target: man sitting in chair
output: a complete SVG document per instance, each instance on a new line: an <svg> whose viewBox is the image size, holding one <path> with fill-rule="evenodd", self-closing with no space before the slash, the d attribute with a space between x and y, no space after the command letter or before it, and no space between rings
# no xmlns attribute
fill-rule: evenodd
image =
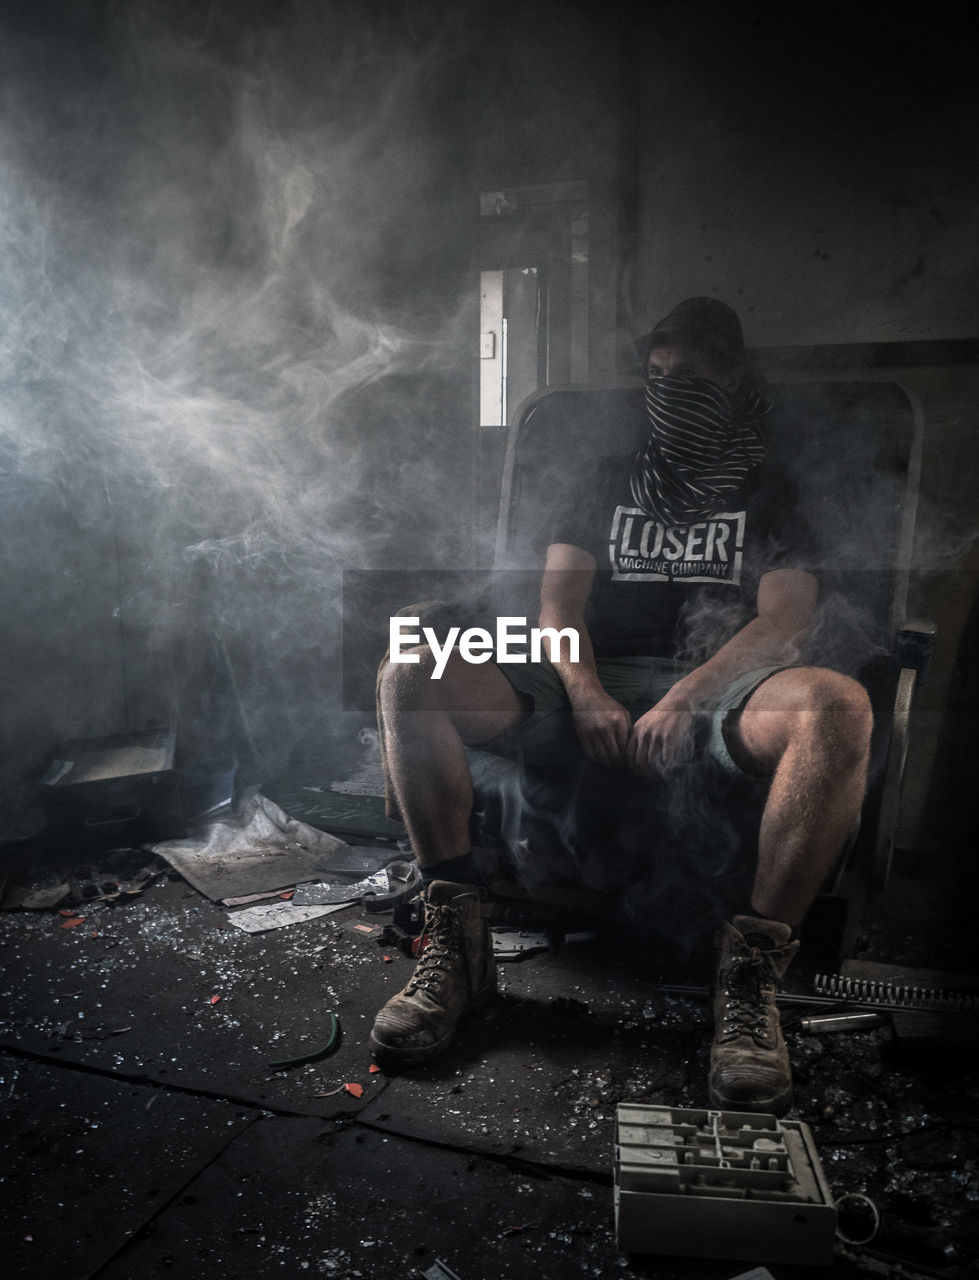
<svg viewBox="0 0 979 1280"><path fill-rule="evenodd" d="M791 1070L775 1004L776 990L798 946L795 933L858 819L865 789L873 714L863 686L838 672L799 664L799 641L814 615L819 586L806 567L805 538L766 459L762 423L769 408L761 381L747 369L740 320L715 298L691 298L677 306L652 332L646 371L644 442L638 451L586 476L551 535L542 582L540 626L579 632L578 661L568 651L526 664L473 663L454 650L437 680L431 648L417 648L418 663L389 663L379 679L379 707L388 779L422 871L428 942L409 983L378 1012L370 1043L380 1063L396 1069L426 1062L444 1049L470 1011L496 994L496 977L486 899L468 841L473 792L465 747L510 754L562 744L573 734L588 761L651 779L668 771L672 762L698 750L727 773L768 780L750 895L739 914L717 931L713 1005L715 1021L709 1084L712 1107L780 1113L791 1100ZM677 662L686 622L707 600L737 620L710 656L698 664Z"/></svg>

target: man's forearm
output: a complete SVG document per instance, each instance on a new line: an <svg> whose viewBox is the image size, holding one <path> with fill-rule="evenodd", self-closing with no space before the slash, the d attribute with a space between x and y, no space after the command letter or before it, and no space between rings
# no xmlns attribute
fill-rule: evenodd
<svg viewBox="0 0 979 1280"><path fill-rule="evenodd" d="M578 661L572 663L564 645L556 661L552 656L552 663L560 678L573 705L577 699L602 690L592 643L582 613L571 613L545 608L540 611L539 624L541 628L553 628L559 631L571 627L577 632L579 639Z"/></svg>
<svg viewBox="0 0 979 1280"><path fill-rule="evenodd" d="M795 661L799 649L793 642L799 633L792 627L781 628L767 619L756 617L737 633L709 659L674 685L673 693L678 696L683 695L691 705L707 711L730 684L742 674L757 668Z"/></svg>
<svg viewBox="0 0 979 1280"><path fill-rule="evenodd" d="M709 659L674 686L673 694L686 699L693 706L707 710L734 679L748 671L769 665L790 664L798 660L801 639L814 614L818 589L815 578L801 571L778 571L763 578L759 593L759 613L733 636Z"/></svg>
<svg viewBox="0 0 979 1280"><path fill-rule="evenodd" d="M598 764L615 767L623 767L631 725L630 712L604 689L599 679L592 643L583 619L582 611L563 602L556 607L549 607L546 600L541 609L541 626L555 627L559 631L573 626L579 638L578 662L572 662L569 654L559 654L553 664L564 686L569 700L576 737L587 759Z"/></svg>

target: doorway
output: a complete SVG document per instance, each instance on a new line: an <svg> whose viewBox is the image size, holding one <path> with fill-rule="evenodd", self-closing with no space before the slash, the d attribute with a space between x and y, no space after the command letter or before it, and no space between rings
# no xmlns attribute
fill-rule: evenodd
<svg viewBox="0 0 979 1280"><path fill-rule="evenodd" d="M478 563L491 563L499 499L499 485L507 435L525 399L546 387L589 381L589 191L584 181L481 192L478 244L479 331L478 338L478 407L473 454L474 478L475 541Z"/></svg>

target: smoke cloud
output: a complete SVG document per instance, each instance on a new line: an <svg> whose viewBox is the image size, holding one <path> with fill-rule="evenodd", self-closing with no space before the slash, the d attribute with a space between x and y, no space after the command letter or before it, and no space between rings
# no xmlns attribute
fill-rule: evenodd
<svg viewBox="0 0 979 1280"><path fill-rule="evenodd" d="M459 27L436 22L423 6L178 4L146 2L4 8L0 130L0 559L6 585L7 772L64 738L116 731L174 717L206 737L222 734L214 689L232 670L250 726L271 762L282 763L302 737L331 718L341 568L447 560L464 546L465 518L439 496L468 482L466 359L465 243L435 226L447 211L426 198L450 165L451 140L430 118L460 52Z"/></svg>

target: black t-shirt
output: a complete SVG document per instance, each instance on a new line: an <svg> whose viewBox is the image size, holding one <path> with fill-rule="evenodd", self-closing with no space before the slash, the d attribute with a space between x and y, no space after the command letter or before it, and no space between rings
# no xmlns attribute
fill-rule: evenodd
<svg viewBox="0 0 979 1280"><path fill-rule="evenodd" d="M666 525L638 509L629 489L631 456L605 460L591 476L574 487L551 532L550 543L568 543L588 551L597 560L597 572L586 610L586 623L597 657L651 655L703 661L754 615L758 581L769 570L788 567L810 569L817 557L812 531L799 512L796 485L770 461L764 462L714 516L687 526Z"/></svg>

